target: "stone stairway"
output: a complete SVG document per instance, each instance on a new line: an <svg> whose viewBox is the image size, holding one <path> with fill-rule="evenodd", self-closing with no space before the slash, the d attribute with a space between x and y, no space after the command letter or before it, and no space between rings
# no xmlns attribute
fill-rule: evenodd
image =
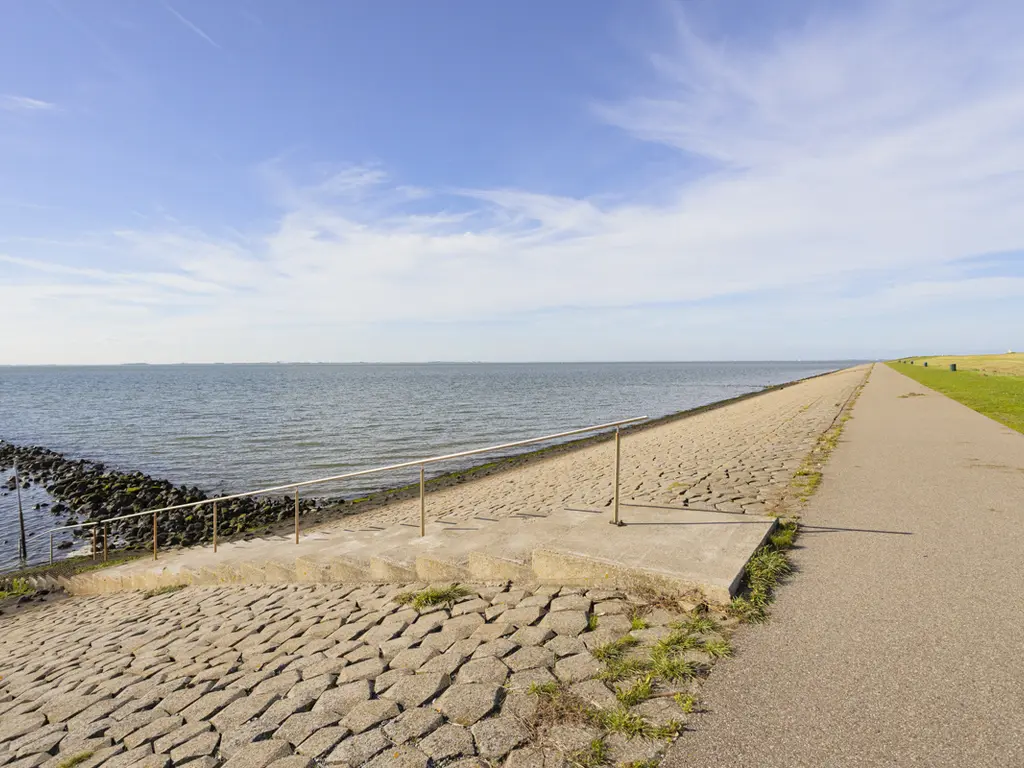
<svg viewBox="0 0 1024 768"><path fill-rule="evenodd" d="M655 506L623 505L623 526L610 525L608 512L561 510L545 515L492 518L480 516L465 520L430 519L424 538L414 525L356 528L356 519L311 530L298 541L280 536L222 543L215 553L211 545L161 552L158 560L143 559L59 580L63 588L74 594L91 594L182 585L285 583L478 583L524 581L565 585L609 586L621 589L687 594L715 603L727 602L738 588L747 560L775 528L775 518Z"/></svg>

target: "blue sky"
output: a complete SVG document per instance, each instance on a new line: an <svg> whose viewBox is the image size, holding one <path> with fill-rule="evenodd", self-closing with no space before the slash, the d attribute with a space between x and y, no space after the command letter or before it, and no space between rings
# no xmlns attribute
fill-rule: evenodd
<svg viewBox="0 0 1024 768"><path fill-rule="evenodd" d="M276 360L552 360L873 357L911 353L1004 351L1024 344L1024 9L1014 2L781 3L713 2L319 2L7 0L0 32L0 305L8 321L0 343L0 363L84 363Z"/></svg>

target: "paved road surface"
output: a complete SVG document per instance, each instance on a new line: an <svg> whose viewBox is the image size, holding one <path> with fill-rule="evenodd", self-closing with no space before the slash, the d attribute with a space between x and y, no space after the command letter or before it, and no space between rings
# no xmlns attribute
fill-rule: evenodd
<svg viewBox="0 0 1024 768"><path fill-rule="evenodd" d="M808 529L794 558L801 572L780 594L771 624L745 631L736 639L742 654L717 667L702 692L711 711L690 724L695 730L677 741L662 764L666 768L689 766L786 766L1024 766L1024 437L878 364L856 406L841 443L826 468L823 485L804 514Z"/></svg>

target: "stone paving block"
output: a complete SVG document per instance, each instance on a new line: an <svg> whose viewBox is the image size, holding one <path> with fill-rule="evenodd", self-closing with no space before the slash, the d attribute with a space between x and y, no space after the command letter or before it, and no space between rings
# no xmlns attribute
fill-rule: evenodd
<svg viewBox="0 0 1024 768"><path fill-rule="evenodd" d="M452 617L443 623L441 631L446 634L451 635L455 635L457 639L462 639L469 638L481 626L485 623L484 617L479 613L468 613L463 615Z"/></svg>
<svg viewBox="0 0 1024 768"><path fill-rule="evenodd" d="M480 721L471 728L476 746L477 752L481 757L494 759L504 757L514 748L528 741L530 737L530 732L526 725L514 717L504 716L500 716Z"/></svg>
<svg viewBox="0 0 1024 768"><path fill-rule="evenodd" d="M402 669L417 670L430 660L440 654L436 649L428 647L421 647L417 648L411 648L397 654L391 661L389 665L391 669Z"/></svg>
<svg viewBox="0 0 1024 768"><path fill-rule="evenodd" d="M334 685L336 676L332 674L324 674L304 680L296 685L288 692L288 697L297 697L310 696L317 698Z"/></svg>
<svg viewBox="0 0 1024 768"><path fill-rule="evenodd" d="M75 768L95 768L101 765L105 765L107 761L125 751L123 744L116 744L112 746L103 748L93 753L90 758L78 764ZM58 766L60 761L57 760Z"/></svg>
<svg viewBox="0 0 1024 768"><path fill-rule="evenodd" d="M619 706L618 699L602 680L590 679L570 685L570 692L581 699L590 706L600 709L613 709Z"/></svg>
<svg viewBox="0 0 1024 768"><path fill-rule="evenodd" d="M345 660L350 664L371 659L379 658L380 654L376 645L371 645L363 644L344 656Z"/></svg>
<svg viewBox="0 0 1024 768"><path fill-rule="evenodd" d="M474 755L476 751L471 731L463 726L450 723L442 726L420 741L417 747L437 763L442 763L454 758Z"/></svg>
<svg viewBox="0 0 1024 768"><path fill-rule="evenodd" d="M229 758L253 743L268 740L275 736L279 729L279 725L263 718L256 718L244 724L233 728L223 734L219 749L221 756Z"/></svg>
<svg viewBox="0 0 1024 768"><path fill-rule="evenodd" d="M344 717L341 724L347 727L355 734L360 734L398 716L400 712L398 705L393 701L386 699L373 699L358 704Z"/></svg>
<svg viewBox="0 0 1024 768"><path fill-rule="evenodd" d="M391 745L381 729L377 728L362 734L347 738L328 754L324 762L328 765L342 765L351 768L358 768Z"/></svg>
<svg viewBox="0 0 1024 768"><path fill-rule="evenodd" d="M258 695L254 694L237 699L211 718L211 722L219 731L224 732L232 727L242 724L262 714L274 703L280 699L280 695L276 693Z"/></svg>
<svg viewBox="0 0 1024 768"><path fill-rule="evenodd" d="M119 754L106 760L103 764L104 768L132 768L143 765L158 765L162 768L171 762L167 755L155 756L151 746L147 744Z"/></svg>
<svg viewBox="0 0 1024 768"><path fill-rule="evenodd" d="M501 615L502 620L509 623L518 628L531 625L539 621L544 614L544 610L538 607L534 606L530 607L510 609Z"/></svg>
<svg viewBox="0 0 1024 768"><path fill-rule="evenodd" d="M626 615L618 614L601 617L598 617L598 628L602 628L621 635L627 634L632 629L632 622Z"/></svg>
<svg viewBox="0 0 1024 768"><path fill-rule="evenodd" d="M314 762L310 758L301 756L292 756L276 760L267 767L270 768L314 768Z"/></svg>
<svg viewBox="0 0 1024 768"><path fill-rule="evenodd" d="M545 741L553 746L564 754L570 754L588 749L594 741L602 736L601 730L591 726L576 723L566 724L554 724L545 735Z"/></svg>
<svg viewBox="0 0 1024 768"><path fill-rule="evenodd" d="M383 727L385 735L396 744L401 744L414 739L419 739L439 727L445 721L436 710L426 707L417 707L405 711L395 719L387 723Z"/></svg>
<svg viewBox="0 0 1024 768"><path fill-rule="evenodd" d="M0 759L6 751L20 758L38 752L49 752L52 747L60 743L69 734L65 723L55 723L41 726L23 735L6 742L0 742ZM49 745L43 747L44 743Z"/></svg>
<svg viewBox="0 0 1024 768"><path fill-rule="evenodd" d="M503 685L509 673L508 667L498 658L491 656L467 662L459 671L456 679L456 683L489 683L497 685Z"/></svg>
<svg viewBox="0 0 1024 768"><path fill-rule="evenodd" d="M420 673L439 672L451 675L455 673L468 658L468 655L449 651L433 658L422 666L418 671Z"/></svg>
<svg viewBox="0 0 1024 768"><path fill-rule="evenodd" d="M199 757L194 760L190 760L185 764L186 768L218 768L221 762L215 757Z"/></svg>
<svg viewBox="0 0 1024 768"><path fill-rule="evenodd" d="M166 716L161 710L143 710L111 725L107 732L107 736L117 742L123 741L126 736L148 725L155 720L159 719Z"/></svg>
<svg viewBox="0 0 1024 768"><path fill-rule="evenodd" d="M557 658L576 654L585 651L586 647L582 641L577 637L572 637L565 635L559 635L545 643L544 647L552 651Z"/></svg>
<svg viewBox="0 0 1024 768"><path fill-rule="evenodd" d="M512 690L505 693L500 712L504 716L513 716L525 722L534 723L539 707L539 696L520 690Z"/></svg>
<svg viewBox="0 0 1024 768"><path fill-rule="evenodd" d="M471 726L496 708L500 700L501 686L476 683L457 684L447 689L437 701L435 707L446 716L449 720L464 726Z"/></svg>
<svg viewBox="0 0 1024 768"><path fill-rule="evenodd" d="M527 593L521 589L512 589L512 590L501 592L495 595L491 602L494 605L506 604L507 605L515 605L527 597Z"/></svg>
<svg viewBox="0 0 1024 768"><path fill-rule="evenodd" d="M588 652L565 657L557 661L554 668L554 673L563 683L574 683L595 677L600 674L603 668L602 664Z"/></svg>
<svg viewBox="0 0 1024 768"><path fill-rule="evenodd" d="M569 594L555 598L550 605L551 612L569 610L589 612L592 606L592 601L587 597L581 594Z"/></svg>
<svg viewBox="0 0 1024 768"><path fill-rule="evenodd" d="M653 698L634 706L629 709L639 715L655 726L666 726L673 723L684 724L687 719L687 715L683 713L678 704L671 698L665 697L661 698Z"/></svg>
<svg viewBox="0 0 1024 768"><path fill-rule="evenodd" d="M156 719L138 730L124 737L123 742L128 750L150 743L182 727L185 721L181 716L175 715Z"/></svg>
<svg viewBox="0 0 1024 768"><path fill-rule="evenodd" d="M181 714L189 723L201 720L207 720L211 718L231 703L243 697L244 693L236 688L231 690L216 691L206 694L184 709Z"/></svg>
<svg viewBox="0 0 1024 768"><path fill-rule="evenodd" d="M397 702L405 709L421 706L443 692L451 683L450 675L442 673L423 673L405 677L399 680L381 695Z"/></svg>
<svg viewBox="0 0 1024 768"><path fill-rule="evenodd" d="M599 616L621 614L628 614L632 608L626 600L618 599L610 600L597 602L593 607L593 612Z"/></svg>
<svg viewBox="0 0 1024 768"><path fill-rule="evenodd" d="M409 623L403 620L391 620L383 622L379 625L368 630L361 638L363 642L371 645L378 646L382 643L398 636L409 626Z"/></svg>
<svg viewBox="0 0 1024 768"><path fill-rule="evenodd" d="M347 715L355 706L370 699L373 693L370 681L360 680L337 687L326 692L317 699L313 708L316 711L328 710L337 713L341 716Z"/></svg>
<svg viewBox="0 0 1024 768"><path fill-rule="evenodd" d="M512 750L508 755L504 764L504 768L566 768L568 764L564 756L558 750L551 747L539 746L525 746Z"/></svg>
<svg viewBox="0 0 1024 768"><path fill-rule="evenodd" d="M220 734L215 731L207 731L196 736L171 750L171 758L176 765L195 758L214 755L221 740Z"/></svg>
<svg viewBox="0 0 1024 768"><path fill-rule="evenodd" d="M65 722L98 702L111 698L106 692L87 696L78 696L60 697L55 701L50 702L42 708L44 714L50 723Z"/></svg>
<svg viewBox="0 0 1024 768"><path fill-rule="evenodd" d="M68 728L70 729L76 726L94 722L106 718L114 711L122 705L116 698L105 698L93 704L67 721Z"/></svg>
<svg viewBox="0 0 1024 768"><path fill-rule="evenodd" d="M396 748L388 748L383 751L367 764L367 768L428 768L431 760L423 752L411 746L405 746Z"/></svg>
<svg viewBox="0 0 1024 768"><path fill-rule="evenodd" d="M667 742L639 737L629 738L619 733L612 733L605 738L609 763L616 765L643 763L657 758L667 748Z"/></svg>
<svg viewBox="0 0 1024 768"><path fill-rule="evenodd" d="M342 669L338 676L337 681L338 685L360 680L371 680L375 678L385 671L386 665L384 661L380 659L372 659L349 665Z"/></svg>
<svg viewBox="0 0 1024 768"><path fill-rule="evenodd" d="M383 673L373 681L374 691L379 695L390 687L401 678L413 674L412 670L406 669L393 669Z"/></svg>
<svg viewBox="0 0 1024 768"><path fill-rule="evenodd" d="M469 638L474 639L478 639L485 643L489 643L512 634L517 629L512 624L504 621L498 621L480 625Z"/></svg>
<svg viewBox="0 0 1024 768"><path fill-rule="evenodd" d="M297 684L301 681L301 675L298 671L289 670L280 673L263 681L251 691L257 695L272 693L276 693L285 696Z"/></svg>
<svg viewBox="0 0 1024 768"><path fill-rule="evenodd" d="M401 652L409 648L417 642L415 638L402 636L383 642L378 646L381 657L386 661L390 661Z"/></svg>
<svg viewBox="0 0 1024 768"><path fill-rule="evenodd" d="M213 727L209 721L201 721L195 723L187 724L180 728L167 734L153 742L153 748L156 753L164 754L168 754L175 748L187 742L205 732L212 730Z"/></svg>
<svg viewBox="0 0 1024 768"><path fill-rule="evenodd" d="M280 699L270 706L259 718L280 725L289 717L297 712L309 711L317 701L311 697L306 698L295 697Z"/></svg>
<svg viewBox="0 0 1024 768"><path fill-rule="evenodd" d="M518 649L518 645L507 638L502 637L480 645L471 656L472 660L491 656L499 658L503 658L514 651Z"/></svg>
<svg viewBox="0 0 1024 768"><path fill-rule="evenodd" d="M166 697L159 703L159 707L165 712L172 715L178 714L196 701L212 689L213 683L209 681L200 685L184 688Z"/></svg>
<svg viewBox="0 0 1024 768"><path fill-rule="evenodd" d="M511 691L527 691L533 685L541 686L557 681L549 669L545 667L539 667L532 669L526 670L512 674L506 684L506 688Z"/></svg>
<svg viewBox="0 0 1024 768"><path fill-rule="evenodd" d="M332 675L335 679L341 671L349 663L345 658L337 659L324 657L306 666L302 667L301 672L304 681L310 679L327 674Z"/></svg>
<svg viewBox="0 0 1024 768"><path fill-rule="evenodd" d="M556 633L549 627L543 625L547 618L546 616L539 627L529 626L516 630L508 639L522 647L535 646L542 645L554 637Z"/></svg>
<svg viewBox="0 0 1024 768"><path fill-rule="evenodd" d="M536 646L531 646L519 650L506 657L503 662L514 672L543 667L548 668L555 666L555 657L553 652L547 648Z"/></svg>
<svg viewBox="0 0 1024 768"><path fill-rule="evenodd" d="M547 608L552 598L550 595L544 594L534 594L524 598L518 603L516 607L534 607Z"/></svg>
<svg viewBox="0 0 1024 768"><path fill-rule="evenodd" d="M320 758L332 749L351 733L343 726L332 726L318 730L312 734L295 749L298 753L314 758Z"/></svg>
<svg viewBox="0 0 1024 768"><path fill-rule="evenodd" d="M547 614L542 620L540 626L553 630L556 634L574 637L585 631L589 625L588 614L582 611L566 610L568 611L554 611Z"/></svg>
<svg viewBox="0 0 1024 768"><path fill-rule="evenodd" d="M31 755L23 758L14 760L14 762L4 763L9 768L38 768L46 764L50 757L48 753L41 753L39 754Z"/></svg>
<svg viewBox="0 0 1024 768"><path fill-rule="evenodd" d="M413 638L423 638L428 634L437 630L449 619L449 614L444 610L421 615L404 633Z"/></svg>
<svg viewBox="0 0 1024 768"><path fill-rule="evenodd" d="M458 616L471 613L481 613L489 606L488 602L478 597L475 597L455 604L450 611L452 616Z"/></svg>
<svg viewBox="0 0 1024 768"><path fill-rule="evenodd" d="M224 763L223 768L266 768L276 760L291 756L292 752L291 747L287 742L272 739L253 743L242 749Z"/></svg>

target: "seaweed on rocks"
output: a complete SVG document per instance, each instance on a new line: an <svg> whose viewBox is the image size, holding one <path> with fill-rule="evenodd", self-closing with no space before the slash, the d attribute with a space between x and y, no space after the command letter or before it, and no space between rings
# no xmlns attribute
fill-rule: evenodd
<svg viewBox="0 0 1024 768"><path fill-rule="evenodd" d="M35 483L44 487L56 502L48 509L65 524L99 522L126 515L167 507L205 501L211 497L195 486L175 485L166 480L154 478L141 472L124 472L109 468L99 462L69 458L58 452L39 446L20 446L0 440L0 472L9 471L17 459L22 487ZM294 500L287 496L254 496L218 502L218 534L226 537L259 527L275 524L289 518L294 512ZM207 505L159 513L158 544L162 546L188 546L208 541L212 538L212 509ZM152 523L149 515L109 523L109 533L129 546L145 544L152 541ZM300 499L300 514L318 509L320 500ZM14 488L12 476L6 485ZM79 530L76 535L84 535L86 531Z"/></svg>

